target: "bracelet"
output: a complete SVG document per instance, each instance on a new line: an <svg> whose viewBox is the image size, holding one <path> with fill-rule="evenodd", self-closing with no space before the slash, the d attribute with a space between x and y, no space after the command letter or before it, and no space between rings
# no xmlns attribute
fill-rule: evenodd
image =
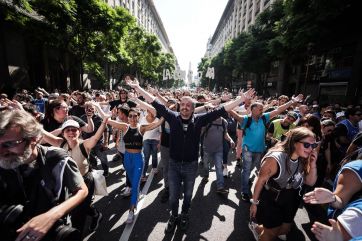
<svg viewBox="0 0 362 241"><path fill-rule="evenodd" d="M256 206L259 205L260 200L259 202L259 200L255 201L253 200L255 199L250 199L250 203L256 205Z"/></svg>

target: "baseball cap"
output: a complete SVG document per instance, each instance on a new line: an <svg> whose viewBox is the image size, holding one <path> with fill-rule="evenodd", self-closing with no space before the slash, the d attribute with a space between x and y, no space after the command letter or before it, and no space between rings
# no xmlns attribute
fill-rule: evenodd
<svg viewBox="0 0 362 241"><path fill-rule="evenodd" d="M62 132L65 128L69 127L73 127L80 128L80 126L78 122L74 120L67 120L67 121L63 123L61 128L62 130Z"/></svg>
<svg viewBox="0 0 362 241"><path fill-rule="evenodd" d="M298 114L297 113L293 111L290 111L286 114L289 116L295 119L296 121L298 118Z"/></svg>
<svg viewBox="0 0 362 241"><path fill-rule="evenodd" d="M336 118L344 117L345 115L344 111L340 111L342 112L337 112L336 114Z"/></svg>

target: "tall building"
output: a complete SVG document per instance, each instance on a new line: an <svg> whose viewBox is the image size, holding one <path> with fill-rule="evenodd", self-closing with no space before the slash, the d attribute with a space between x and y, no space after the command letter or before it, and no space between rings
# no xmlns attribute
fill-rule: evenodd
<svg viewBox="0 0 362 241"><path fill-rule="evenodd" d="M169 41L166 31L164 27L161 19L158 13L154 4L153 0L105 0L106 3L111 6L114 7L120 6L125 8L129 11L131 15L135 17L139 26L143 27L143 29L150 33L152 33L156 35L160 41L163 51L166 52L173 53L173 50Z"/></svg>
<svg viewBox="0 0 362 241"><path fill-rule="evenodd" d="M214 33L208 42L205 57L213 57L217 55L222 49L229 40L235 38L243 31L248 31L249 26L255 23L257 15L269 7L274 0L229 0L225 8L221 18L216 29Z"/></svg>

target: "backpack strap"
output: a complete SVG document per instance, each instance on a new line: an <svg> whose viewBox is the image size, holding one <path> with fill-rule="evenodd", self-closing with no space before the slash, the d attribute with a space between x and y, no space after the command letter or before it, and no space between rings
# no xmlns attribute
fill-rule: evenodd
<svg viewBox="0 0 362 241"><path fill-rule="evenodd" d="M245 136L246 130L246 129L250 127L252 121L252 117L250 115L246 116L248 117L247 120L246 124L243 130L243 136ZM265 128L267 129L267 121L265 115L262 115L261 118L263 122Z"/></svg>
<svg viewBox="0 0 362 241"><path fill-rule="evenodd" d="M60 148L63 148L67 142L65 141L67 140L62 140L64 141L60 144Z"/></svg>
<svg viewBox="0 0 362 241"><path fill-rule="evenodd" d="M89 156L84 146L84 145L83 141L79 146L82 153L84 157L88 158Z"/></svg>

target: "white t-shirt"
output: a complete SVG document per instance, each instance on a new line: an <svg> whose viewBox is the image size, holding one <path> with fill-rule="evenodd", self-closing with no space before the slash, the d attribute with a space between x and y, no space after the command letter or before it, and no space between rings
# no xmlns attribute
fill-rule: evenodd
<svg viewBox="0 0 362 241"><path fill-rule="evenodd" d="M356 208L350 207L352 208L348 208L340 215L337 218L340 223L346 231L352 238L362 236L362 211Z"/></svg>
<svg viewBox="0 0 362 241"><path fill-rule="evenodd" d="M161 129L162 128L158 127L154 129L149 131L146 131L143 136L143 141L146 140L160 140ZM146 119L146 117L140 119L140 125L146 125L150 124ZM159 119L158 118L154 118L156 119L152 122L154 123L159 121Z"/></svg>

